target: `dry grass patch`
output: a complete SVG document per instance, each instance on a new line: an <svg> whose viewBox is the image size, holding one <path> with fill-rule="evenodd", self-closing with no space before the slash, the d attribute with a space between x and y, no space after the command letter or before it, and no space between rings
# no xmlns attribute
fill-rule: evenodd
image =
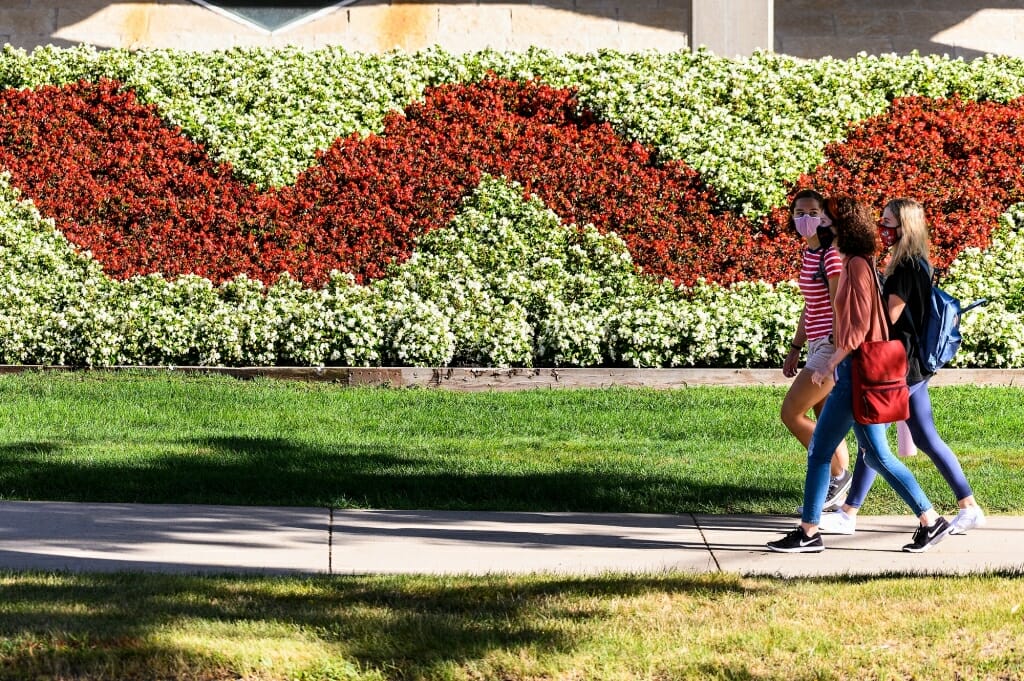
<svg viewBox="0 0 1024 681"><path fill-rule="evenodd" d="M0 678L146 679L150 678L345 679L443 679L462 680L593 679L615 681L650 679L1024 679L1024 581L1019 574L951 578L899 577L802 580L746 579L731 575L684 575L579 577L471 577L273 578L7 574L0 581Z"/></svg>

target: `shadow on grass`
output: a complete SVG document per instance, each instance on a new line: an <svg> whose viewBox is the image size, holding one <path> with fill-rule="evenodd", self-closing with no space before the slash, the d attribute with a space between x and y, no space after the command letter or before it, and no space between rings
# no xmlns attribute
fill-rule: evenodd
<svg viewBox="0 0 1024 681"><path fill-rule="evenodd" d="M311 506L353 508L664 513L707 512L748 512L760 510L800 491L790 480L752 477L729 484L715 484L681 473L677 476L641 470L618 470L612 458L600 468L524 471L521 461L507 465L453 448L441 451L380 445L344 445L328 448L272 438L221 437L177 441L167 448L188 453L145 455L113 461L99 456L82 463L82 454L68 450L67 457L53 444L24 442L0 448L0 492L5 498L29 500Z"/></svg>
<svg viewBox="0 0 1024 681"><path fill-rule="evenodd" d="M257 648L269 659L286 656L290 646L312 645L321 659L307 660L311 668L341 660L355 661L364 671L378 670L386 678L448 678L453 665L471 666L502 652L527 654L541 661L579 653L586 660L588 642L620 638L628 599L680 595L689 603L717 608L748 598L765 597L774 602L794 582L831 586L867 582L877 578L854 577L802 580L745 579L728 575L707 576L675 574L657 576L551 577L314 577L292 578L204 577L124 574L94 575L0 574L0 678L238 678L254 671L238 667L231 645L250 651ZM740 661L727 678L747 678ZM935 578L901 576L910 584L930 582ZM1020 573L996 573L988 576L1021 579ZM647 614L654 625L661 609L654 608ZM493 678L523 678L531 675L511 673ZM648 612L651 599L637 611ZM350 678L345 675L310 678ZM624 651L623 663L632 660Z"/></svg>
<svg viewBox="0 0 1024 681"><path fill-rule="evenodd" d="M231 668L230 649L218 660L200 648L168 645L167 629L196 630L200 641L258 639L262 623L273 624L275 641L305 643L311 638L331 655L357 661L364 669L388 670L388 678L430 678L443 669L483 659L497 651L532 650L537 657L571 654L594 633L590 628L618 618L622 599L664 594L681 594L710 599L750 595L773 588L764 584L749 585L739 578L674 575L644 577L532 578L302 578L190 577L126 575L0 575L0 590L9 608L0 617L0 637L9 642L0 653L0 678L20 678L59 669L67 677L87 677L98 669L119 678L133 678L133 666L145 661L153 678L160 678L164 667L186 660L191 667L189 678L212 678L216 673L245 671Z"/></svg>
<svg viewBox="0 0 1024 681"><path fill-rule="evenodd" d="M23 441L21 442L16 442L0 444L0 458L4 459L43 454L47 454L61 451L63 448L62 444L45 441Z"/></svg>

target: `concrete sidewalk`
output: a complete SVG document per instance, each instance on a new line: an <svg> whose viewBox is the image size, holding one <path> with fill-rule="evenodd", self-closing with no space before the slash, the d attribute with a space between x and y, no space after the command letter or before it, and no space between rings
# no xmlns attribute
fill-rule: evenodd
<svg viewBox="0 0 1024 681"><path fill-rule="evenodd" d="M952 536L926 554L905 554L899 549L909 540L917 522L909 516L860 517L854 536L825 536L827 550L819 554L792 555L769 553L763 545L796 525L795 517L745 516L348 510L222 506L0 502L0 569L198 573L245 572L347 574L388 573L474 574L539 572L581 574L607 572L729 572L750 575L811 576L899 573L958 574L996 570L1024 571L1024 517L990 516L988 525L965 536Z"/></svg>

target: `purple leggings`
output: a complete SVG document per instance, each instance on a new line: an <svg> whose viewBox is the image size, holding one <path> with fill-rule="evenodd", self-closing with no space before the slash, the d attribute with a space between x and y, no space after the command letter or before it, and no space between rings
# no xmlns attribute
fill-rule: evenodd
<svg viewBox="0 0 1024 681"><path fill-rule="evenodd" d="M972 490L954 453L938 434L935 427L930 399L927 388L928 380L910 386L910 413L907 423L915 445L929 457L956 496L957 501L973 495ZM852 484L845 503L856 508L861 507L877 475L876 471L865 464L864 458L858 453Z"/></svg>

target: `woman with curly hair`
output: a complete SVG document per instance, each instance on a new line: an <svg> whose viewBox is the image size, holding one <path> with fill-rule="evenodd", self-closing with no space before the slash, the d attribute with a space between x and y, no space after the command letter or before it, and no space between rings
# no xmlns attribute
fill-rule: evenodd
<svg viewBox="0 0 1024 681"><path fill-rule="evenodd" d="M925 552L946 537L951 527L944 517L939 516L911 472L889 449L885 424L864 425L854 421L852 406L851 357L864 342L886 340L888 332L874 264L878 234L876 224L867 206L848 197L836 197L827 201L826 210L832 218L838 249L843 257L843 267L835 299L834 341L836 349L827 366L814 372L811 381L820 386L831 376L835 384L816 423L809 450L801 521L798 527L780 539L767 544L768 550L791 553L819 552L825 549L819 530L822 508L829 482L830 461L837 445L853 427L865 463L878 472L913 511L920 523L910 543L902 547L905 552Z"/></svg>
<svg viewBox="0 0 1024 681"><path fill-rule="evenodd" d="M986 523L985 514L977 503L970 485L955 454L937 432L927 385L931 375L922 365L917 340L922 334L930 310L932 269L929 257L930 243L924 208L919 202L908 198L899 198L887 202L878 226L883 246L892 250L885 272L886 276L884 291L892 338L899 338L904 344L908 358L909 416L907 423L914 442L933 462L955 495L959 508L949 534L961 534ZM854 534L856 517L876 476L872 468L858 465L847 499L838 513L824 515L821 528L824 533Z"/></svg>

